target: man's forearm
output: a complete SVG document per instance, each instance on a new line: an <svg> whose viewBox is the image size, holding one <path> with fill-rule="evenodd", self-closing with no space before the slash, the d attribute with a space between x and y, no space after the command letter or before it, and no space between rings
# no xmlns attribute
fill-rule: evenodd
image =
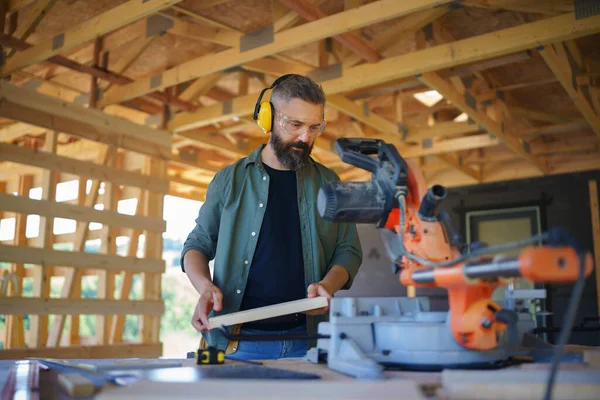
<svg viewBox="0 0 600 400"><path fill-rule="evenodd" d="M347 270L343 267L339 265L334 265L320 282L329 292L332 295L343 287L347 282L350 277Z"/></svg>
<svg viewBox="0 0 600 400"><path fill-rule="evenodd" d="M184 260L185 272L192 284L201 295L208 284L212 284L212 280L210 275L210 271L207 259L203 253L197 250L191 249L185 253Z"/></svg>

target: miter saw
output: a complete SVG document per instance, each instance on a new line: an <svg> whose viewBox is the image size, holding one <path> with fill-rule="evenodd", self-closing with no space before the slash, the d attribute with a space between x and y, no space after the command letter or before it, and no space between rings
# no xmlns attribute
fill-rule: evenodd
<svg viewBox="0 0 600 400"><path fill-rule="evenodd" d="M582 252L570 237L560 230L552 231L522 241L499 246L475 248L464 244L447 213L436 213L436 208L446 196L446 188L438 184L428 189L417 165L402 158L395 147L380 140L341 138L335 144L342 161L372 173L372 180L365 182L332 182L321 188L318 197L318 211L326 221L376 225L392 264L392 273L398 274L401 285L418 287L440 287L448 290L449 312L430 312L428 299L423 297L406 297L332 298L329 321L319 324L317 346L308 351L306 358L316 363L325 356L331 369L360 378L382 378L385 367L392 366L413 370L439 370L447 368L477 368L498 367L523 350L523 337L535 327L531 314L500 306L491 299L494 289L522 277L537 283L560 283L577 281L563 330L570 331L584 280L591 273L593 266L591 254ZM503 256L500 252L523 246L518 257ZM563 332L561 340L566 341L569 332Z"/></svg>

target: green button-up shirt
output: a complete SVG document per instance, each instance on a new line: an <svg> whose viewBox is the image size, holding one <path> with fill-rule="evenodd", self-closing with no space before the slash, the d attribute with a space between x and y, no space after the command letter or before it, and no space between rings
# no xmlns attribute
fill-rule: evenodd
<svg viewBox="0 0 600 400"><path fill-rule="evenodd" d="M213 282L223 292L223 306L220 312L211 312L210 317L239 311L246 285L268 200L270 178L261 161L262 144L248 156L219 171L208 186L205 203L201 206L195 227L185 241L181 257L181 267L185 272L184 254L191 249L199 250L210 260L214 260ZM309 164L297 171L298 204L303 252L305 283L306 287L323 279L332 266L340 265L348 271L350 278L343 289L350 287L362 261L362 252L356 226L352 224L328 222L322 219L317 210L317 197L319 189L328 182L340 180L336 173L310 158ZM224 350L229 342L217 329L203 334L208 344ZM315 334L318 322L325 320L326 316L307 317L308 332Z"/></svg>

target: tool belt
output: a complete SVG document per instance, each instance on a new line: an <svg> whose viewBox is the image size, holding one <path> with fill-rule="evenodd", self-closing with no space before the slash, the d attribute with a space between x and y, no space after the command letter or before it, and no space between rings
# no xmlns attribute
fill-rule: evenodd
<svg viewBox="0 0 600 400"><path fill-rule="evenodd" d="M225 354L232 354L236 352L238 348L238 341L236 340L237 341L230 340L228 345L225 351ZM241 324L238 324L233 326L232 334L237 335L239 335L241 331ZM208 344L202 335L199 347L201 349L203 349L208 348Z"/></svg>

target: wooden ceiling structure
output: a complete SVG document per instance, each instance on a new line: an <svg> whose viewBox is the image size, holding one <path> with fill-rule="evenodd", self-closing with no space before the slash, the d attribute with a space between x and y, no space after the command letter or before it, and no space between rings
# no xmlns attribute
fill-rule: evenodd
<svg viewBox="0 0 600 400"><path fill-rule="evenodd" d="M0 42L5 54L1 70L0 107L0 181L25 173L38 173L50 163L62 172L91 166L106 145L118 145L120 152L129 154L120 168L134 172L142 169L133 154L148 155L166 161L170 194L200 200L215 172L243 156L268 139L251 118L258 92L283 73L306 73L321 84L327 95L326 130L317 140L313 154L317 160L336 170L343 180L367 180L369 174L341 162L333 147L336 137L378 137L396 145L403 156L418 161L428 184L440 183L448 187L596 169L600 169L600 20L597 7L576 0L411 0L94 0L5 0L0 7L3 34ZM59 132L56 154L46 156L40 152L50 131ZM120 172L109 171L113 178Z"/></svg>

